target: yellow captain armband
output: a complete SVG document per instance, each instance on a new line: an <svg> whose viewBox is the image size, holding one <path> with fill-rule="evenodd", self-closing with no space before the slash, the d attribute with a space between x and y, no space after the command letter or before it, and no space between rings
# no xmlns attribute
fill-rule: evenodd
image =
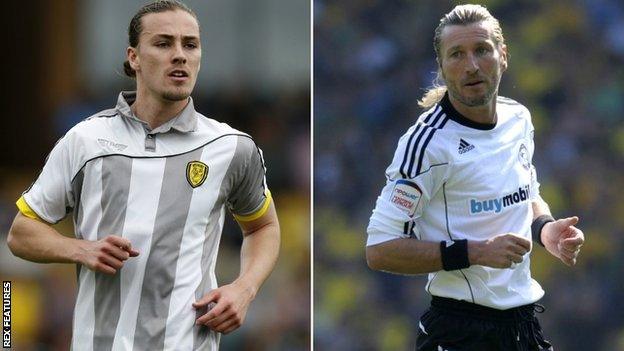
<svg viewBox="0 0 624 351"><path fill-rule="evenodd" d="M19 211L25 216L36 220L43 221L30 207L25 200L23 196L22 196L16 201L16 205Z"/></svg>
<svg viewBox="0 0 624 351"><path fill-rule="evenodd" d="M267 188L266 193L266 197L263 204L262 205L258 210L253 213L246 215L241 215L233 214L234 218L239 222L247 222L255 220L263 216L267 211L271 202L272 202L272 197L271 193Z"/></svg>

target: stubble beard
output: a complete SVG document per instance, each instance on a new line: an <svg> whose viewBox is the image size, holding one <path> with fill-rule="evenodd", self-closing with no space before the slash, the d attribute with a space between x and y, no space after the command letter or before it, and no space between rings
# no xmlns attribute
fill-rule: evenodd
<svg viewBox="0 0 624 351"><path fill-rule="evenodd" d="M167 101L175 102L184 100L189 98L190 94L190 92L182 91L166 91L162 94L162 98Z"/></svg>
<svg viewBox="0 0 624 351"><path fill-rule="evenodd" d="M462 95L458 90L453 88L449 88L449 92L453 97L453 98L457 100L461 103L467 106L472 107L483 106L489 104L492 100L497 90L498 83L492 86L489 86L485 93L483 95L472 97L467 97Z"/></svg>
<svg viewBox="0 0 624 351"><path fill-rule="evenodd" d="M484 94L480 96L470 98L462 96L461 94L457 94L452 91L451 92L454 98L463 104L470 107L474 107L486 105L492 100L494 94L494 90L489 90Z"/></svg>

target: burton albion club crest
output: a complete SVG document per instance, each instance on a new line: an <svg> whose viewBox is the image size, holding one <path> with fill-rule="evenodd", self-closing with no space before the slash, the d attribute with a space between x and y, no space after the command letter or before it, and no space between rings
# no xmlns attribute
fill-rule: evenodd
<svg viewBox="0 0 624 351"><path fill-rule="evenodd" d="M519 150L518 159L525 169L529 170L530 169L530 165L529 154L527 147L523 144L521 144Z"/></svg>
<svg viewBox="0 0 624 351"><path fill-rule="evenodd" d="M209 169L207 165L202 162L198 161L192 161L187 164L186 170L186 174L187 180L191 186L191 187L195 188L200 186L203 184L207 177Z"/></svg>

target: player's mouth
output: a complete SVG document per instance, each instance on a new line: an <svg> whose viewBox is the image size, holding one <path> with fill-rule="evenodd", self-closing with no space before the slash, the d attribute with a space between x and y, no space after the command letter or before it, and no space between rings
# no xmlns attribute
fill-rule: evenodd
<svg viewBox="0 0 624 351"><path fill-rule="evenodd" d="M480 84L482 84L485 82L482 80L471 80L464 84L464 85L468 87L472 87L476 86Z"/></svg>
<svg viewBox="0 0 624 351"><path fill-rule="evenodd" d="M177 69L170 71L167 76L174 81L179 82L184 82L189 79L189 75L188 72L182 69Z"/></svg>

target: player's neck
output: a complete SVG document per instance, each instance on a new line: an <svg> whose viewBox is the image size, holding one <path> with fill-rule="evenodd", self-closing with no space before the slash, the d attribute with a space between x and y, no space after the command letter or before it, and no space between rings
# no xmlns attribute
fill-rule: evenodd
<svg viewBox="0 0 624 351"><path fill-rule="evenodd" d="M132 104L131 108L135 116L148 124L151 129L154 129L176 117L187 105L189 101L189 98L178 101L167 101L144 92L137 90L136 101Z"/></svg>
<svg viewBox="0 0 624 351"><path fill-rule="evenodd" d="M483 124L493 124L497 122L496 108L497 94L494 95L489 103L484 105L478 106L468 106L462 103L455 99L449 94L449 99L454 108L462 115L467 118L475 122Z"/></svg>

